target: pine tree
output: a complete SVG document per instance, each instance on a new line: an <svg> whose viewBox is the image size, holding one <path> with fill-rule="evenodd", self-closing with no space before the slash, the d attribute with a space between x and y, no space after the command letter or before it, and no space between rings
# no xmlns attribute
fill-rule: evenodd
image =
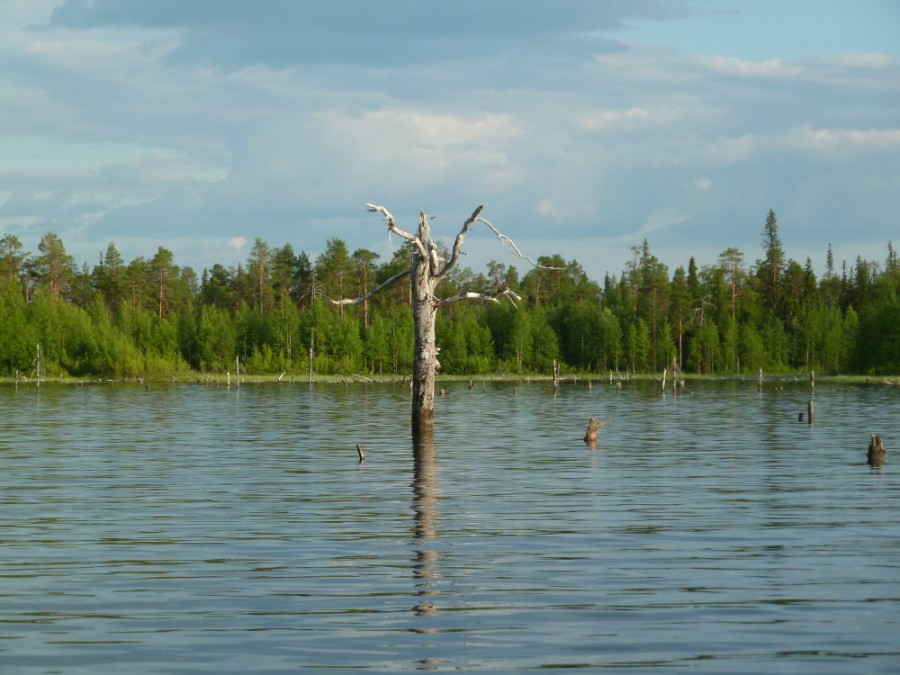
<svg viewBox="0 0 900 675"><path fill-rule="evenodd" d="M178 274L178 269L173 263L173 255L171 251L159 246L157 253L150 262L150 269L152 270L158 318L162 318L173 305L174 284Z"/></svg>
<svg viewBox="0 0 900 675"><path fill-rule="evenodd" d="M11 284L12 282L20 280L25 270L25 262L29 255L28 253L23 251L22 245L20 241L15 235L7 234L0 239L0 279L4 279Z"/></svg>
<svg viewBox="0 0 900 675"><path fill-rule="evenodd" d="M49 232L41 240L38 247L40 254L34 261L34 272L40 285L47 289L52 299L59 300L67 296L74 274L74 261L67 253L61 240L54 232Z"/></svg>
<svg viewBox="0 0 900 675"><path fill-rule="evenodd" d="M730 307L732 320L736 319L736 314L737 300L739 288L739 282L742 271L743 254L738 248L730 247L721 253L719 257L719 264L730 283L731 291L731 300Z"/></svg>
<svg viewBox="0 0 900 675"><path fill-rule="evenodd" d="M249 256L247 268L252 290L253 305L260 314L265 314L272 308L273 300L272 278L274 269L274 262L273 255L269 247L261 238L257 237Z"/></svg>

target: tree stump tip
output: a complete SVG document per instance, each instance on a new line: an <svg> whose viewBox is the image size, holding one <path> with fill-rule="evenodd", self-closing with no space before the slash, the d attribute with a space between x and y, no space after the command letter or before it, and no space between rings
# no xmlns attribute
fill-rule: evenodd
<svg viewBox="0 0 900 675"><path fill-rule="evenodd" d="M599 422L596 417L590 417L584 438L584 442L589 445L595 448L597 437L597 432L608 424L608 421Z"/></svg>
<svg viewBox="0 0 900 675"><path fill-rule="evenodd" d="M885 463L886 449L880 436L880 435L872 433L868 448L867 459L869 464L873 466L879 466Z"/></svg>

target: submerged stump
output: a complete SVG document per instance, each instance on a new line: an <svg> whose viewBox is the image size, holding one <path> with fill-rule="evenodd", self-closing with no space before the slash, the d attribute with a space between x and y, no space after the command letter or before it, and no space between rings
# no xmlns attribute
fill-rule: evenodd
<svg viewBox="0 0 900 675"><path fill-rule="evenodd" d="M881 438L878 434L873 433L868 447L867 458L868 463L872 466L879 466L885 464L886 451Z"/></svg>
<svg viewBox="0 0 900 675"><path fill-rule="evenodd" d="M596 447L597 436L597 432L608 424L608 421L599 422L596 417L590 417L584 438L584 442L591 447Z"/></svg>

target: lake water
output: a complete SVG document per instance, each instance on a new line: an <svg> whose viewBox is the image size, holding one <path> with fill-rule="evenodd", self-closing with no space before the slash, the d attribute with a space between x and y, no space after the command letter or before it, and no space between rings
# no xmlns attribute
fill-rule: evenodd
<svg viewBox="0 0 900 675"><path fill-rule="evenodd" d="M689 383L684 395L662 394L654 383L626 382L621 392L605 383L565 382L556 397L549 383L450 383L438 403L435 441L413 447L408 428L408 388L396 385L334 385L244 384L240 389L192 384L1 387L0 396L0 673L294 673L319 669L387 671L520 671L561 668L712 673L898 673L900 665L900 387L818 385L813 426L796 420L812 396L809 383L768 384L760 394L754 382ZM883 435L889 463L873 470L864 459L872 432ZM594 451L581 438L590 415L610 421ZM356 442L366 450L366 463L357 463Z"/></svg>

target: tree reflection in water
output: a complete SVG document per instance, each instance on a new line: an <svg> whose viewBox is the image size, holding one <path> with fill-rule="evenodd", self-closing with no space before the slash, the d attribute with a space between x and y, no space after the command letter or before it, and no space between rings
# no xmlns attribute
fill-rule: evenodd
<svg viewBox="0 0 900 675"><path fill-rule="evenodd" d="M413 493L415 556L413 560L413 574L416 581L415 588L419 600L413 609L417 616L430 616L439 612L434 598L441 594L437 586L440 575L438 566L439 554L435 547L437 532L438 504L439 498L437 487L437 470L433 429L427 429L413 435L414 468L412 485ZM432 632L427 629L420 629L421 632Z"/></svg>

